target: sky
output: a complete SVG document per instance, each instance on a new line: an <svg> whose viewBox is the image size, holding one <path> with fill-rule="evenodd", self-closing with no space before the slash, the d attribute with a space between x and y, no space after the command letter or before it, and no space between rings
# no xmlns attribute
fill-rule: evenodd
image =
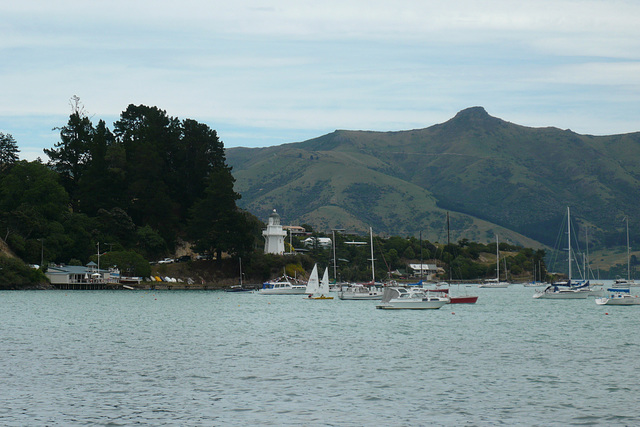
<svg viewBox="0 0 640 427"><path fill-rule="evenodd" d="M47 159L42 148L53 148L60 138L56 127L65 126L72 111L70 99L77 95L94 124L103 119L110 128L129 104L155 106L180 119L192 118L216 130L225 147L262 147L307 140L339 129L389 131L424 128L447 121L462 109L482 105L490 115L525 126L541 127L553 126L583 134L606 135L640 131L640 2L632 0L535 0L443 0L330 0L318 1L296 0L183 0L179 2L160 0L26 0L0 2L0 132L11 134L17 142L22 160Z"/></svg>

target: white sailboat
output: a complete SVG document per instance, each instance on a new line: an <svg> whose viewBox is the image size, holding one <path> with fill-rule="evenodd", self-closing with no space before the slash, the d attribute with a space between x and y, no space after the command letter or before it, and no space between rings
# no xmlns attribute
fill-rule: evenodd
<svg viewBox="0 0 640 427"><path fill-rule="evenodd" d="M483 288L506 288L509 286L509 282L504 281L500 281L500 263L498 235L496 235L496 271L497 271L495 279L487 279L478 287Z"/></svg>
<svg viewBox="0 0 640 427"><path fill-rule="evenodd" d="M538 299L584 299L591 295L592 291L588 281L578 282L572 282L572 261L571 238L571 231L570 208L567 206L567 222L568 244L568 281L555 282L549 285L544 290L538 290L534 293L533 298Z"/></svg>
<svg viewBox="0 0 640 427"><path fill-rule="evenodd" d="M329 296L329 285L328 268L325 268L322 280L318 281L317 263L313 269L309 280L307 284L307 291L308 295L307 299L321 300L326 299L333 299L333 297Z"/></svg>
<svg viewBox="0 0 640 427"><path fill-rule="evenodd" d="M614 283L616 288L622 288L636 286L640 286L640 283L636 283L635 281L630 278L630 251L629 236L628 221L628 217L625 217L626 225L626 231L627 253L627 275L626 279L620 278L616 279Z"/></svg>
<svg viewBox="0 0 640 427"><path fill-rule="evenodd" d="M372 229L370 226L370 236L372 279L371 283L361 284L352 284L348 286L346 290L342 290L338 295L339 299L344 300L381 300L383 296L383 288L375 284L375 274L374 257L373 244Z"/></svg>

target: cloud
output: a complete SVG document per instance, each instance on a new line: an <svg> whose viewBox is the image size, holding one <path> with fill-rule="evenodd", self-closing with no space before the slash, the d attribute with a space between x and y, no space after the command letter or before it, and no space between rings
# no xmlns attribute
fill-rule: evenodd
<svg viewBox="0 0 640 427"><path fill-rule="evenodd" d="M382 1L237 0L233 2L122 0L98 2L28 0L1 4L0 85L4 102L0 106L0 127L34 118L34 126L39 126L38 117L60 117L63 126L70 96L78 95L94 118L116 118L130 103L155 105L180 118L190 117L231 133L220 137L229 145L255 144L259 141L301 140L335 128L385 130L424 127L446 120L465 107L482 104L491 113L509 120L523 119L523 124L555 125L589 133L633 131L634 113L640 106L638 75L640 32L635 21L640 14L640 3L624 1L476 1L466 0L434 1L400 0L394 2ZM28 131L20 124L15 132L27 136L29 144L52 146L49 139L42 138L50 129ZM602 104L614 115L600 120Z"/></svg>

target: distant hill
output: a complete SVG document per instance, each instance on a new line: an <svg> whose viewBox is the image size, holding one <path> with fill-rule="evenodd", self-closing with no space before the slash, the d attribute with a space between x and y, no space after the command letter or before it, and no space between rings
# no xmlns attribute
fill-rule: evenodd
<svg viewBox="0 0 640 427"><path fill-rule="evenodd" d="M417 235L421 230L426 239L446 241L446 211L450 212L451 240L456 241L463 238L484 242L493 240L496 231L502 240L535 247L542 245L554 246L567 206L571 206L575 233L584 241L588 231L590 245L597 247L621 245L625 240L623 217L628 214L632 243L640 238L640 133L606 136L579 135L569 130L525 127L490 116L481 106L462 110L447 122L422 129L394 132L349 131L341 130L307 141L263 148L229 148L225 155L236 179L236 190L243 196L238 204L264 220L275 207L286 224L309 224L320 231L343 227L352 232L365 232L370 225L375 232L391 235Z"/></svg>

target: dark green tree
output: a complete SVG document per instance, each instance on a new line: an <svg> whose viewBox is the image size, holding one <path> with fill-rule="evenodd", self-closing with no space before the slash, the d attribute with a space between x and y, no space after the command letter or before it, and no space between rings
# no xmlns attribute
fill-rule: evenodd
<svg viewBox="0 0 640 427"><path fill-rule="evenodd" d="M191 210L191 215L189 223L189 235L196 243L196 248L200 251L209 251L217 254L217 259L221 258L222 252L235 253L239 251L237 239L238 230L246 230L247 225L244 216L236 206L236 202L241 196L233 190L234 179L230 167L218 167L211 172L208 179L208 185L205 191L205 197L197 201Z"/></svg>
<svg viewBox="0 0 640 427"><path fill-rule="evenodd" d="M115 138L102 119L100 120L94 131L91 139L88 143L89 154L87 161L86 168L78 181L78 195L79 201L78 206L81 211L93 216L101 209L111 209L122 204L122 186L118 175L111 170L108 154L110 147L114 145Z"/></svg>
<svg viewBox="0 0 640 427"><path fill-rule="evenodd" d="M50 159L49 164L53 170L59 173L62 179L62 183L69 194L71 198L71 202L74 209L78 207L79 197L78 185L89 164L91 157L91 146L95 130L91 121L84 113L81 108L76 105L75 110L70 116L67 125L59 129L60 131L60 142L56 143L54 149L43 149Z"/></svg>
<svg viewBox="0 0 640 427"><path fill-rule="evenodd" d="M19 155L18 157L19 150L16 142L12 135L7 133L7 134L0 132L0 172L4 171L19 160Z"/></svg>

